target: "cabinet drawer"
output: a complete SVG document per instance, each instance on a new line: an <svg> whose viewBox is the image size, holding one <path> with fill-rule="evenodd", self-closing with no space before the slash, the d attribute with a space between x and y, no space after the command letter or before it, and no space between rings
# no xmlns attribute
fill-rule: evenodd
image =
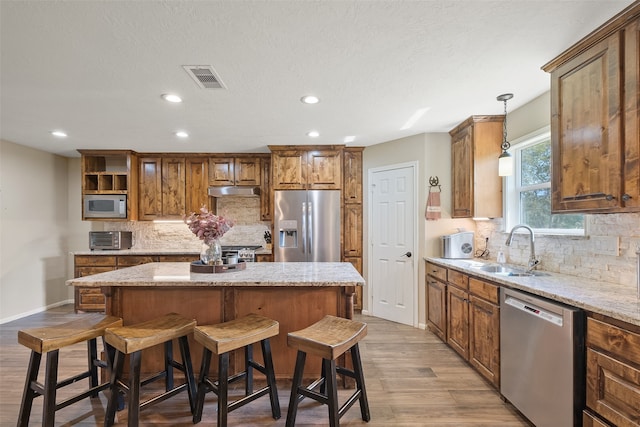
<svg viewBox="0 0 640 427"><path fill-rule="evenodd" d="M640 418L640 369L615 359L591 348L587 348L587 385L586 396L587 406L593 410L606 420L619 427L638 427Z"/></svg>
<svg viewBox="0 0 640 427"><path fill-rule="evenodd" d="M468 290L469 288L469 277L464 274L454 270L448 270L447 274L448 276L448 282L453 284L463 289Z"/></svg>
<svg viewBox="0 0 640 427"><path fill-rule="evenodd" d="M75 275L73 275L77 278L105 272L113 271L116 267L109 266L107 267L77 267L75 270Z"/></svg>
<svg viewBox="0 0 640 427"><path fill-rule="evenodd" d="M76 255L74 258L75 266L116 266L116 256L89 255Z"/></svg>
<svg viewBox="0 0 640 427"><path fill-rule="evenodd" d="M434 264L427 261L426 266L426 272L427 274L439 279L443 281L447 281L447 269Z"/></svg>
<svg viewBox="0 0 640 427"><path fill-rule="evenodd" d="M583 427L611 427L610 425L600 420L588 412L587 411L583 411Z"/></svg>
<svg viewBox="0 0 640 427"><path fill-rule="evenodd" d="M624 361L630 362L636 365L640 368L640 334L593 318L588 318L587 323L587 346L604 350L605 351Z"/></svg>
<svg viewBox="0 0 640 427"><path fill-rule="evenodd" d="M473 278L469 278L469 292L472 294L495 304L499 304L499 286L494 285L484 281Z"/></svg>
<svg viewBox="0 0 640 427"><path fill-rule="evenodd" d="M123 267L134 266L148 263L157 262L158 257L154 256L132 256L128 255L126 256L119 256L117 262L118 267Z"/></svg>
<svg viewBox="0 0 640 427"><path fill-rule="evenodd" d="M80 305L105 305L105 297L100 288L80 288L78 293L80 300Z"/></svg>

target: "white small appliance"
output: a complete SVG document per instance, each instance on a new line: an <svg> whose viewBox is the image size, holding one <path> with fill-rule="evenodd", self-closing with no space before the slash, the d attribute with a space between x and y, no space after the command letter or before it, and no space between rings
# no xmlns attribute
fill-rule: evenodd
<svg viewBox="0 0 640 427"><path fill-rule="evenodd" d="M474 254L474 232L460 232L441 236L441 254L442 258L461 259L473 258Z"/></svg>

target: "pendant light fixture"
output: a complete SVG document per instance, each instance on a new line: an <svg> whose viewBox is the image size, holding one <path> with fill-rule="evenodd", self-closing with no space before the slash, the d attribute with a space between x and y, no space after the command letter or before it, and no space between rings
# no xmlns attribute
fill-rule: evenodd
<svg viewBox="0 0 640 427"><path fill-rule="evenodd" d="M507 150L511 147L507 139L507 101L513 98L513 93L500 94L502 95L497 96L497 100L504 102L503 138L502 145L501 143L502 152L499 157L499 176L509 176L513 175L514 165L513 158Z"/></svg>

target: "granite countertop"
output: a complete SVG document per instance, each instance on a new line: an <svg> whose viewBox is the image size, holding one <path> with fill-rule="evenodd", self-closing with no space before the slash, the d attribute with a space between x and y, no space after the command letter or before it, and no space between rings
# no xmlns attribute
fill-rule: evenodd
<svg viewBox="0 0 640 427"><path fill-rule="evenodd" d="M71 253L74 255L86 255L107 256L130 255L180 255L189 254L198 255L201 250L187 249L144 249L130 248L132 249L114 250L97 250L75 251ZM272 253L272 250L268 250L263 247L255 250L255 255L268 255Z"/></svg>
<svg viewBox="0 0 640 427"><path fill-rule="evenodd" d="M331 262L322 263L310 262L246 263L246 269L213 274L195 273L190 273L190 262L166 262L164 263L149 263L117 270L69 280L65 284L72 286L94 287L111 286L140 287L161 287L165 286L178 287L182 286L186 287L261 286L271 287L288 286L361 286L365 284L364 280L350 262Z"/></svg>
<svg viewBox="0 0 640 427"><path fill-rule="evenodd" d="M498 283L507 287L524 291L586 310L640 326L640 302L635 284L623 284L603 282L586 278L555 273L549 273L543 276L507 276L483 271L476 267L472 267L473 264L496 264L493 262L476 260L448 259L428 257L424 259L435 264ZM523 268L520 266L513 266L517 268Z"/></svg>

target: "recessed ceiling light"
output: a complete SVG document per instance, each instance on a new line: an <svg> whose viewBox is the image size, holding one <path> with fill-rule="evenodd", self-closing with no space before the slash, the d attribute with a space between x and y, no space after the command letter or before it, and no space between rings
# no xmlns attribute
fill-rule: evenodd
<svg viewBox="0 0 640 427"><path fill-rule="evenodd" d="M188 138L189 136L189 134L187 132L183 131L178 131L174 134L178 137L181 138Z"/></svg>
<svg viewBox="0 0 640 427"><path fill-rule="evenodd" d="M317 96L311 95L306 95L301 98L301 102L305 103L306 104L315 104L319 102L319 98Z"/></svg>
<svg viewBox="0 0 640 427"><path fill-rule="evenodd" d="M177 95L173 94L163 94L162 97L165 100L169 102L175 103L179 103L182 102L182 98Z"/></svg>
<svg viewBox="0 0 640 427"><path fill-rule="evenodd" d="M353 142L355 140L355 136L347 136L344 138L344 142L347 143Z"/></svg>
<svg viewBox="0 0 640 427"><path fill-rule="evenodd" d="M52 134L52 135L60 138L64 138L68 136L66 132L58 130L57 130L49 132Z"/></svg>
<svg viewBox="0 0 640 427"><path fill-rule="evenodd" d="M314 130L307 132L307 136L312 137L310 138L315 138L319 136L320 135L318 131Z"/></svg>

